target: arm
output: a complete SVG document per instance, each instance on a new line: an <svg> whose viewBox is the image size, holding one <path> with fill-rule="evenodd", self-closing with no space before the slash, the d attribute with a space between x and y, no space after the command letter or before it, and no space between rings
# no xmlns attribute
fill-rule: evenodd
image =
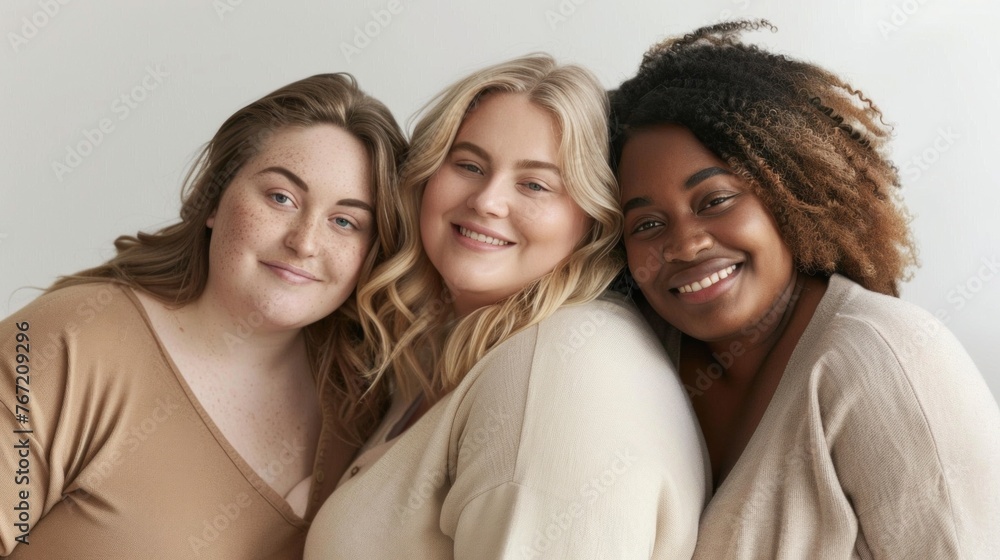
<svg viewBox="0 0 1000 560"><path fill-rule="evenodd" d="M0 501L3 513L0 517L0 555L9 555L17 544L30 544L30 530L41 518L49 501L47 446L53 423L47 416L48 410L45 402L53 383L45 377L54 376L51 372L64 354L61 342L57 337L44 337L51 331L34 319L34 314L25 309L0 322L0 431L3 439L0 445Z"/></svg>
<svg viewBox="0 0 1000 560"><path fill-rule="evenodd" d="M830 367L840 372L827 378L840 381L821 388L838 407L825 413L825 431L836 473L857 514L862 532L872 558L1000 558L1000 478L1000 412L976 367L953 335L931 316L921 311L891 330L858 320L841 334L850 344L831 355Z"/></svg>
<svg viewBox="0 0 1000 560"><path fill-rule="evenodd" d="M497 375L483 375L464 403L470 412L457 448L455 480L443 513L443 528L455 538L455 558L689 558L696 542L697 522L706 498L706 468L694 414L657 340L632 308L601 300L545 320L524 363L495 355L492 366L502 371ZM508 476L497 453L499 449L513 455ZM523 395L502 408L496 395Z"/></svg>

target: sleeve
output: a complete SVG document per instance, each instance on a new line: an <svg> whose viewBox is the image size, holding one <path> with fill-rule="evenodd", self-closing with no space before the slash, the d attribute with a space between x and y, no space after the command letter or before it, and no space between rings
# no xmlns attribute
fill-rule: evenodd
<svg viewBox="0 0 1000 560"><path fill-rule="evenodd" d="M495 360L499 375L485 376L479 391L468 396L470 412L458 447L455 480L444 511L443 530L453 535L455 559L528 558L610 559L690 558L695 546L698 520L706 499L707 465L694 414L658 341L633 309L608 302L598 302L544 321L524 362Z"/></svg>
<svg viewBox="0 0 1000 560"><path fill-rule="evenodd" d="M37 306L29 306L0 322L0 408L2 439L0 458L0 494L3 506L0 516L0 556L9 555L17 544L30 544L30 531L51 505L48 455L55 422L51 415L54 411L49 402L52 390L61 385L53 370L63 369L64 344L61 337L32 311Z"/></svg>
<svg viewBox="0 0 1000 560"><path fill-rule="evenodd" d="M858 517L862 557L871 558L1000 558L1000 439L1000 412L976 366L952 334L936 319L923 312L890 330L859 320L834 335L851 342L827 357L829 369L841 372L821 389L820 401L840 403L824 413L826 435L837 476Z"/></svg>

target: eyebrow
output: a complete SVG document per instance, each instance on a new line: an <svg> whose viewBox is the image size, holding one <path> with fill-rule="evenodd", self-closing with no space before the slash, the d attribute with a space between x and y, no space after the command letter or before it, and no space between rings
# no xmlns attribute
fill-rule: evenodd
<svg viewBox="0 0 1000 560"><path fill-rule="evenodd" d="M279 174L285 177L306 193L309 191L307 184L298 176L286 168L279 166L273 166L264 169L257 173L258 175L270 172ZM359 208L368 212L374 215L374 210L367 202L352 198L338 200L337 205Z"/></svg>
<svg viewBox="0 0 1000 560"><path fill-rule="evenodd" d="M733 175L730 171L716 166L712 166L701 170L693 174L685 181L684 186L686 189L690 189L705 180L715 175L724 174ZM638 208L652 205L652 201L646 197L636 197L627 201L623 206L623 214L627 213L631 210Z"/></svg>
<svg viewBox="0 0 1000 560"><path fill-rule="evenodd" d="M686 188L690 188L711 177L717 175L722 174L733 175L730 171L716 166L712 166L701 170L693 174L685 181L684 186Z"/></svg>
<svg viewBox="0 0 1000 560"><path fill-rule="evenodd" d="M561 172L560 167L552 163L537 160L523 159L515 162L515 168L520 170L527 169L546 169L552 171L561 176ZM492 163L492 159L488 153L481 147L473 143L466 141L454 143L452 150L465 150L471 152L485 160L488 164Z"/></svg>
<svg viewBox="0 0 1000 560"><path fill-rule="evenodd" d="M652 201L648 198L644 197L637 197L631 199L624 204L623 209L623 214L627 214L628 212L637 208L648 206L652 205Z"/></svg>

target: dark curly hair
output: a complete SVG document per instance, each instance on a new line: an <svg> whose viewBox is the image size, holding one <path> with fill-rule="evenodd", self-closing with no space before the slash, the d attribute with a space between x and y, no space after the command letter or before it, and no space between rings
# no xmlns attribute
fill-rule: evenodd
<svg viewBox="0 0 1000 560"><path fill-rule="evenodd" d="M790 59L738 41L741 31L775 27L765 20L728 22L704 27L682 37L668 39L647 50L637 74L611 93L612 164L616 170L630 131L669 122L687 127L706 146L742 177L773 215L800 271L810 274L842 274L870 290L898 296L899 281L908 279L917 262L907 214L899 196L899 172L887 157L887 144L891 131L877 106L865 95L834 74L815 65Z"/></svg>

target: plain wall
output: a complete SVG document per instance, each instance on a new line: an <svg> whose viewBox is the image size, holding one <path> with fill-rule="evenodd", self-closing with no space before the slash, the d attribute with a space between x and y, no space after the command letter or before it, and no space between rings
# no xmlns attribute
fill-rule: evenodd
<svg viewBox="0 0 1000 560"><path fill-rule="evenodd" d="M645 49L658 40L726 18L766 17L780 28L777 34L759 30L746 38L789 55L819 63L839 73L877 102L895 128L893 158L900 169L923 265L904 289L903 298L938 314L968 349L996 396L1000 394L1000 346L996 332L1000 298L1000 228L996 221L1000 118L996 100L1000 87L1000 40L995 28L1000 10L984 1L886 0L843 2L784 2L759 0L669 1L554 0L477 3L406 0L359 2L265 2L258 0L192 0L161 2L21 0L3 2L0 24L6 43L0 47L0 193L0 317L14 312L40 293L25 286L47 286L58 276L96 265L113 255L112 240L121 234L155 230L177 219L181 181L197 150L234 110L288 82L321 72L350 71L365 89L388 104L408 130L411 115L445 85L480 66L533 51L548 51L563 61L585 64L610 88L634 73Z"/></svg>

